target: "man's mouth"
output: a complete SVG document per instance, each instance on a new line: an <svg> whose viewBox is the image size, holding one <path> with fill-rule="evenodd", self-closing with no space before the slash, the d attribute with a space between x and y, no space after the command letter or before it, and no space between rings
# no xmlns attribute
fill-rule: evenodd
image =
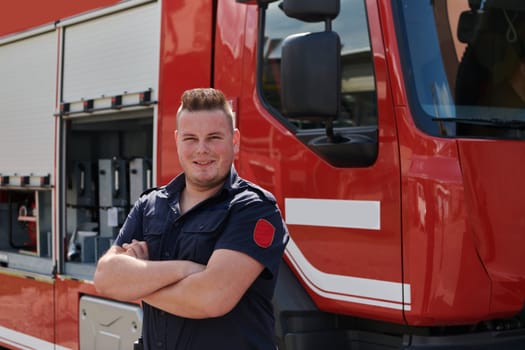
<svg viewBox="0 0 525 350"><path fill-rule="evenodd" d="M204 166L212 164L214 162L211 160L207 160L209 161L194 161L193 163L200 166Z"/></svg>

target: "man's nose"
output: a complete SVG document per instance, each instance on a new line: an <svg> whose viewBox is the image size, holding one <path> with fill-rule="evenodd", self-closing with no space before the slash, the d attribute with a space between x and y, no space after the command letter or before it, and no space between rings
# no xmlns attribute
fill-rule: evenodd
<svg viewBox="0 0 525 350"><path fill-rule="evenodd" d="M196 147L197 152L201 153L205 153L209 151L209 145L207 141L205 140L200 140L197 145L197 149Z"/></svg>

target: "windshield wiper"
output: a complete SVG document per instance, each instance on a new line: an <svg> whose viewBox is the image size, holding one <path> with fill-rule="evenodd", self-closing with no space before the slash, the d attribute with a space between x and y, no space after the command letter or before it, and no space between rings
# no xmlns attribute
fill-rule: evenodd
<svg viewBox="0 0 525 350"><path fill-rule="evenodd" d="M485 125L497 127L510 128L525 128L525 120L510 119L512 120L505 120L494 118L453 118L435 117L431 119L434 121L447 122L457 122L476 125Z"/></svg>

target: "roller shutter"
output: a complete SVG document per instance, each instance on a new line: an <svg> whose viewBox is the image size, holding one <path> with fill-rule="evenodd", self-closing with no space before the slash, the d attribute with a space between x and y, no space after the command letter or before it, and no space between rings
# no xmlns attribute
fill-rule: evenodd
<svg viewBox="0 0 525 350"><path fill-rule="evenodd" d="M152 88L154 95L157 87L160 20L159 15L158 3L155 2L69 26L65 28L64 52L63 89L62 101L67 102L79 101L83 99L94 99L127 93L134 93L147 90Z"/></svg>
<svg viewBox="0 0 525 350"><path fill-rule="evenodd" d="M0 46L0 112L0 174L5 175L43 175L52 174L54 159L54 118L56 94L57 68L57 33L53 31Z"/></svg>

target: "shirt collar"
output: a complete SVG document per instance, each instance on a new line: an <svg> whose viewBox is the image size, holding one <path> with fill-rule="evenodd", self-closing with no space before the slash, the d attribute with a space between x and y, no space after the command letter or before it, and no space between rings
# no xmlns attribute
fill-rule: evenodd
<svg viewBox="0 0 525 350"><path fill-rule="evenodd" d="M169 199L179 198L178 197L185 186L185 173L180 173L165 186L165 191ZM238 189L239 189L241 180L234 166L232 165L231 169L226 178L221 190L218 193L226 191L229 194Z"/></svg>

